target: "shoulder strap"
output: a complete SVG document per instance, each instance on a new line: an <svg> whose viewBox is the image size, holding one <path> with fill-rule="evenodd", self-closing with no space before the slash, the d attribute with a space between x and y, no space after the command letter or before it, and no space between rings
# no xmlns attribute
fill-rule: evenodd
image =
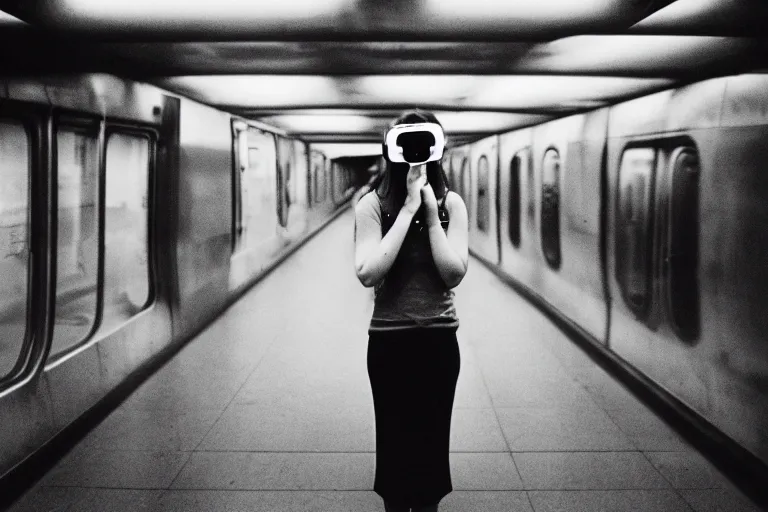
<svg viewBox="0 0 768 512"><path fill-rule="evenodd" d="M441 208L445 208L445 201L446 201L449 190L450 189L446 188L444 195L441 202Z"/></svg>

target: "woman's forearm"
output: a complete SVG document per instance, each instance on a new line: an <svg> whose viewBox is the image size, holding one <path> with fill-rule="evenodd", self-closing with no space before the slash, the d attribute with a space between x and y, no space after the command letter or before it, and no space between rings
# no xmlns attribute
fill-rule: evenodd
<svg viewBox="0 0 768 512"><path fill-rule="evenodd" d="M449 288L453 288L459 284L463 278L467 269L463 259L453 250L446 235L439 221L430 223L429 230L429 236L432 255L440 276Z"/></svg>
<svg viewBox="0 0 768 512"><path fill-rule="evenodd" d="M358 277L365 287L373 286L383 279L392 266L399 252L413 218L414 214L406 205L400 211L393 225L378 245L371 250L366 256L361 266L358 270Z"/></svg>

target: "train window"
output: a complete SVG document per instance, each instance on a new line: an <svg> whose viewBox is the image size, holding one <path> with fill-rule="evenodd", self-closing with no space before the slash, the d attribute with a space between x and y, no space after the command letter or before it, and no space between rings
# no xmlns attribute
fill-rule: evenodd
<svg viewBox="0 0 768 512"><path fill-rule="evenodd" d="M316 203L320 202L319 180L319 176L321 172L320 166L316 161L312 163L312 176L311 176L313 191L313 201Z"/></svg>
<svg viewBox="0 0 768 512"><path fill-rule="evenodd" d="M478 161L478 199L476 219L477 226L480 231L487 232L489 228L490 214L489 174L489 163L486 155L482 155Z"/></svg>
<svg viewBox="0 0 768 512"><path fill-rule="evenodd" d="M555 148L550 148L545 152L542 165L541 226L541 236L542 248L546 261L551 268L556 269L560 267L561 262L560 239L560 198L559 189L561 166L559 153Z"/></svg>
<svg viewBox="0 0 768 512"><path fill-rule="evenodd" d="M19 360L23 350L27 325L30 252L29 248L30 230L30 181L30 140L23 124L3 118L0 122L0 379L5 379L13 370Z"/></svg>
<svg viewBox="0 0 768 512"><path fill-rule="evenodd" d="M669 207L669 222L668 267L669 287L668 304L673 327L677 334L683 339L689 341L699 337L699 307L698 258L699 228L699 158L696 150L691 147L681 147L674 150L671 160L671 195Z"/></svg>
<svg viewBox="0 0 768 512"><path fill-rule="evenodd" d="M290 208L292 203L293 195L292 190L293 186L292 167L291 161L287 161L285 167L284 196L283 219L282 224L285 228L288 224L289 220Z"/></svg>
<svg viewBox="0 0 768 512"><path fill-rule="evenodd" d="M650 292L650 247L652 224L651 212L654 171L656 164L656 149L647 147L625 149L620 162L618 201L616 224L616 275L624 300L631 309L639 314L644 314L649 306Z"/></svg>
<svg viewBox="0 0 768 512"><path fill-rule="evenodd" d="M58 188L57 224L56 291L55 322L50 356L55 357L78 345L88 338L95 325L98 303L98 286L100 222L99 215L99 147L97 134L92 127L77 127L61 126L56 133L56 153Z"/></svg>
<svg viewBox="0 0 768 512"><path fill-rule="evenodd" d="M257 248L274 234L277 221L276 216L280 188L276 184L280 177L277 167L277 160L275 138L273 134L250 127L240 135L244 141L239 152L247 155L247 159L236 160L234 207L236 216L234 246L234 252Z"/></svg>
<svg viewBox="0 0 768 512"><path fill-rule="evenodd" d="M319 183L318 187L319 193L319 201L324 202L326 199L327 175L328 171L325 159L323 159L322 163L319 170L319 177L318 179Z"/></svg>
<svg viewBox="0 0 768 512"><path fill-rule="evenodd" d="M123 322L144 309L150 303L149 231L149 198L150 166L152 155L152 144L148 136L112 132L107 141L106 164L104 280L103 314L102 327L108 328Z"/></svg>
<svg viewBox="0 0 768 512"><path fill-rule="evenodd" d="M521 240L521 190L520 186L521 175L527 167L528 161L528 150L523 150L514 155L510 163L509 211L508 224L510 241L515 248L519 248Z"/></svg>
<svg viewBox="0 0 768 512"><path fill-rule="evenodd" d="M251 156L247 146L247 125L233 121L232 127L233 131L233 154L232 187L233 198L232 205L232 241L231 248L233 253L237 252L241 246L244 230L244 215L242 203L244 175L249 163Z"/></svg>
<svg viewBox="0 0 768 512"><path fill-rule="evenodd" d="M527 154L526 168L527 166L527 175L526 179L527 185L527 209L528 221L531 226L535 225L535 195L535 170L532 164L532 153L528 149Z"/></svg>
<svg viewBox="0 0 768 512"><path fill-rule="evenodd" d="M468 171L469 161L467 157L463 157L461 165L459 179L461 192L460 193L466 204L467 211L471 213L470 182L471 177Z"/></svg>

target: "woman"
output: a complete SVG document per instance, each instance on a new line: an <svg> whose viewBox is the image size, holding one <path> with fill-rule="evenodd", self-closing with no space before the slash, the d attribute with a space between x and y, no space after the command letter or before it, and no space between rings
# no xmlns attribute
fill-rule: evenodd
<svg viewBox="0 0 768 512"><path fill-rule="evenodd" d="M415 511L437 511L438 502L452 490L449 462L450 422L460 362L456 333L459 324L451 289L460 283L466 273L468 261L468 225L466 207L458 194L448 191L440 161L415 166L391 162L385 150L386 170L380 185L364 196L356 205L355 263L357 276L365 287L375 286L374 310L369 328L368 369L373 395L376 423L376 472L374 490L383 498L386 512ZM413 111L402 116L392 124L439 123L432 113Z"/></svg>

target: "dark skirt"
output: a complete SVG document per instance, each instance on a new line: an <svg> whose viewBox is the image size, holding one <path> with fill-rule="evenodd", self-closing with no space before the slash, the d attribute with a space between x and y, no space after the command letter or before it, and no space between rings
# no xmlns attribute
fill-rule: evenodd
<svg viewBox="0 0 768 512"><path fill-rule="evenodd" d="M386 501L395 505L416 507L435 504L452 491L449 457L451 419L455 390L460 368L460 357L455 328L416 328L404 330L370 333L367 357L368 372L371 384L375 411L376 439L376 467L374 491Z"/></svg>

